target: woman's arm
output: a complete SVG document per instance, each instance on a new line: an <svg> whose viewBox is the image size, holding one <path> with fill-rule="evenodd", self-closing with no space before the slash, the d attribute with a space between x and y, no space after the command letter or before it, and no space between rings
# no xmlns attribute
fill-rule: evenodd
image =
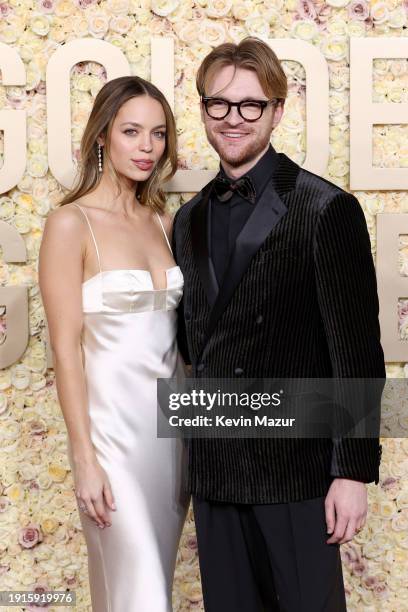
<svg viewBox="0 0 408 612"><path fill-rule="evenodd" d="M75 479L90 516L99 523L105 522L105 514L100 494L101 480L105 486L107 479L97 460L94 448L91 441L85 376L82 357L81 336L83 324L82 295L83 263L86 251L87 238L86 234L87 228L80 216L80 211L68 205L60 208L50 214L45 224L39 256L39 285L47 320L51 345L58 397L68 433L75 470Z"/></svg>

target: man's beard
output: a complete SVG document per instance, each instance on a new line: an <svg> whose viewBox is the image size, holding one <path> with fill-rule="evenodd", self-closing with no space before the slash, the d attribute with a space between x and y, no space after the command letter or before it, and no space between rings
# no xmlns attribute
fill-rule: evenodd
<svg viewBox="0 0 408 612"><path fill-rule="evenodd" d="M219 146L220 145L219 141L214 137L214 133L206 130L208 141L220 157L222 161L224 161L232 167L236 168L246 164L257 158L261 152L265 150L270 141L270 135L264 133L260 139L254 139L238 149L234 151L233 147L230 149L227 144Z"/></svg>

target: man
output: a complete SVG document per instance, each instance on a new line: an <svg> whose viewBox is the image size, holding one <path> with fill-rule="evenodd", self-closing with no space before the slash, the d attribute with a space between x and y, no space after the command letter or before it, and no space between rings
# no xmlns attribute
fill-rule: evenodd
<svg viewBox="0 0 408 612"><path fill-rule="evenodd" d="M228 42L214 49L204 60L198 72L197 83L206 135L221 159L219 175L176 213L173 236L176 259L184 274L185 288L180 324L180 347L194 377L295 378L385 378L384 360L380 340L375 272L364 215L356 198L330 182L303 169L270 145L270 135L281 119L287 92L286 77L276 56L266 43L249 37L237 45ZM338 612L346 610L339 544L348 541L364 526L367 510L366 482L377 482L381 451L377 438L344 439L310 438L296 439L193 439L188 442L189 469L188 484L193 499L205 609L210 612L254 612L265 610L292 612Z"/></svg>

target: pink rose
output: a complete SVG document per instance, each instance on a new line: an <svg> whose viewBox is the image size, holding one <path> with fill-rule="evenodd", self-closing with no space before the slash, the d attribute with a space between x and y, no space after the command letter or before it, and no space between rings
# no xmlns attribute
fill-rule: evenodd
<svg viewBox="0 0 408 612"><path fill-rule="evenodd" d="M20 545L24 548L32 548L42 541L43 537L39 525L31 524L21 529L19 534L18 541Z"/></svg>
<svg viewBox="0 0 408 612"><path fill-rule="evenodd" d="M399 483L399 478L389 477L388 477L381 482L380 481L380 485L383 490L387 491L395 488L395 485Z"/></svg>
<svg viewBox="0 0 408 612"><path fill-rule="evenodd" d="M367 565L365 561L361 560L354 563L352 563L352 573L357 576L361 576L365 574L367 570Z"/></svg>
<svg viewBox="0 0 408 612"><path fill-rule="evenodd" d="M389 595L389 591L387 585L384 583L380 583L376 585L375 585L373 589L374 596L378 599L387 599Z"/></svg>
<svg viewBox="0 0 408 612"><path fill-rule="evenodd" d="M10 503L8 498L5 496L1 497L0 498L0 513L2 513L6 511Z"/></svg>
<svg viewBox="0 0 408 612"><path fill-rule="evenodd" d="M54 11L54 0L39 0L38 5L38 9L40 13L46 14L53 13Z"/></svg>
<svg viewBox="0 0 408 612"><path fill-rule="evenodd" d="M97 3L97 0L76 0L75 3L78 7L82 9L86 9L87 7Z"/></svg>
<svg viewBox="0 0 408 612"><path fill-rule="evenodd" d="M28 605L27 610L29 612L38 612L39 607L40 608L49 608L51 604L44 602L45 603L42 602L37 604L33 603ZM31 590L36 593L40 595L49 592L49 587L43 584L38 584L37 582Z"/></svg>
<svg viewBox="0 0 408 612"><path fill-rule="evenodd" d="M298 12L301 18L304 19L308 19L315 20L317 16L317 12L313 2L310 0L300 0L298 7Z"/></svg>
<svg viewBox="0 0 408 612"><path fill-rule="evenodd" d="M357 20L362 21L366 20L369 16L369 7L368 3L364 0L353 0L348 7L348 13L350 18Z"/></svg>
<svg viewBox="0 0 408 612"><path fill-rule="evenodd" d="M8 4L4 2L0 2L0 15L4 17L7 17L12 12L11 8Z"/></svg>

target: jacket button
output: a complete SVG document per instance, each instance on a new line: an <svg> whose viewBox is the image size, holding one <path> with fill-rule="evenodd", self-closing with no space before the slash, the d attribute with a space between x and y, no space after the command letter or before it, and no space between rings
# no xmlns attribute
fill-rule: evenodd
<svg viewBox="0 0 408 612"><path fill-rule="evenodd" d="M240 376L243 374L244 370L242 368L238 367L234 370L235 375Z"/></svg>
<svg viewBox="0 0 408 612"><path fill-rule="evenodd" d="M255 321L257 325L260 325L263 321L263 316L260 314L259 314L256 319L256 321Z"/></svg>
<svg viewBox="0 0 408 612"><path fill-rule="evenodd" d="M197 363L196 370L200 372L204 370L205 366L205 364L201 362L198 365Z"/></svg>

